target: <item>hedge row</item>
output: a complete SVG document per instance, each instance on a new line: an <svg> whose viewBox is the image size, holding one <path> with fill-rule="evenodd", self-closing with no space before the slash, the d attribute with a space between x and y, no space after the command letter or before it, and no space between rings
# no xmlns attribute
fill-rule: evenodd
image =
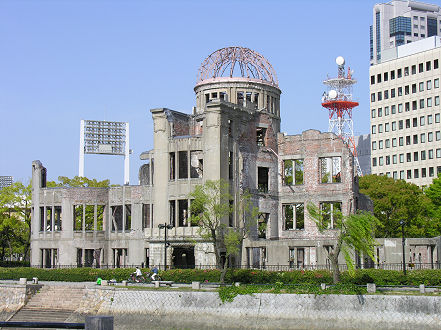
<svg viewBox="0 0 441 330"><path fill-rule="evenodd" d="M74 282L95 281L99 277L106 279L126 280L135 269L105 269L85 268L63 269L43 269L23 267L5 268L0 267L0 279L17 280L22 277L28 278L37 277L41 280L50 281L70 281ZM318 284L323 283L332 284L332 273L324 270L308 271L290 271L282 272L247 269L228 270L225 279L226 283L240 282L246 284ZM341 273L341 283L363 285L367 283L375 283L379 285L414 285L424 284L428 286L441 286L441 270L412 270L405 276L399 271L371 269L357 270L353 276L346 272ZM178 283L189 283L193 281L208 282L219 282L220 270L178 269L160 271L160 276L165 280L169 280ZM149 269L142 269L143 273L147 273Z"/></svg>
<svg viewBox="0 0 441 330"><path fill-rule="evenodd" d="M28 261L0 261L0 267L28 267L30 266L30 262Z"/></svg>

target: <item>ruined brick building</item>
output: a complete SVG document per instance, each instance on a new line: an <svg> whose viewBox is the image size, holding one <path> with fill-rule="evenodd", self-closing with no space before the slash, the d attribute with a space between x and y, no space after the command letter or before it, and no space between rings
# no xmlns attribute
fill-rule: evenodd
<svg viewBox="0 0 441 330"><path fill-rule="evenodd" d="M145 163L139 170L140 184L107 188L45 188L46 170L39 161L33 161L33 205L31 251L31 265L52 268L61 265L74 265L123 267L129 265L163 265L165 249L167 264L177 267L194 267L216 264L211 245L199 237L197 228L188 221L190 200L188 196L195 186L210 180L224 179L230 183L230 189L234 198L231 202L236 211L224 220L227 226L236 226L240 223L237 201L244 190L250 191L255 205L259 207L260 215L244 243L241 257L235 261L243 266L261 267L268 265L283 265L293 268L326 265L327 251L333 245L336 232L332 225L337 211L347 214L354 212L359 206L358 182L354 175L352 154L342 140L334 134L308 130L298 135L289 136L280 132L280 90L275 72L265 58L250 49L235 47L228 47L214 52L202 63L195 89L196 105L190 115L165 108L151 109L154 126L154 147L140 156ZM319 233L314 223L307 215L306 206L310 202L321 208L329 224L329 230L323 234ZM391 245L383 243L377 250L377 261L400 262L399 255L385 253ZM434 262L437 257L435 242L426 240L422 243L425 261ZM164 230L157 226L170 223L174 227L167 230L169 248L164 249Z"/></svg>

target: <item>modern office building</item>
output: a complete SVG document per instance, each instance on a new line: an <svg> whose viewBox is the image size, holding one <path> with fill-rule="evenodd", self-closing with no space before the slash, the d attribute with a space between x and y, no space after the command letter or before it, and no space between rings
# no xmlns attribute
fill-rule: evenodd
<svg viewBox="0 0 441 330"><path fill-rule="evenodd" d="M355 136L354 139L355 144L357 152L359 163L363 175L366 175L371 174L371 135L369 134L365 134L363 135Z"/></svg>
<svg viewBox="0 0 441 330"><path fill-rule="evenodd" d="M377 64L389 59L391 56L390 52L394 52L395 47L433 36L441 36L441 8L437 5L429 4L413 1L395 0L387 3L376 4L373 9L373 23L370 27L370 61L371 65Z"/></svg>
<svg viewBox="0 0 441 330"><path fill-rule="evenodd" d="M0 176L0 189L4 187L11 186L13 182L13 177L11 176Z"/></svg>
<svg viewBox="0 0 441 330"><path fill-rule="evenodd" d="M434 177L441 172L441 125L440 120L441 108L440 104L441 52L441 38L436 36L394 48L395 56L381 63L370 67L371 168L373 174L382 174L405 180L421 186L430 185Z"/></svg>

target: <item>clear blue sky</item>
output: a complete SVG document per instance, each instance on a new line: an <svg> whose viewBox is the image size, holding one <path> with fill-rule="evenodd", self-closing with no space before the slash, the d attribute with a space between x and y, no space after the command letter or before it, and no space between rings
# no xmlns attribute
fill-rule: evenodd
<svg viewBox="0 0 441 330"><path fill-rule="evenodd" d="M151 108L164 107L189 113L195 104L194 88L198 67L207 56L217 49L229 46L243 46L255 50L268 59L277 73L282 94L281 99L282 130L288 134L298 134L310 128L326 131L328 126L327 112L320 105L326 74L336 75L335 57L343 55L359 83L354 87L354 96L361 104L354 112L354 130L356 135L369 133L369 26L372 21L372 8L377 1L287 1L230 1L107 1L75 0L39 1L1 0L0 5L0 121L0 175L12 175L15 180L28 180L31 175L31 162L39 159L48 168L48 179L55 180L61 175L72 177L78 174L79 130L81 119L124 121L130 122L131 157L131 184L138 184L139 153L153 148ZM123 183L123 157L85 155L85 175L90 178L109 179L116 184Z"/></svg>

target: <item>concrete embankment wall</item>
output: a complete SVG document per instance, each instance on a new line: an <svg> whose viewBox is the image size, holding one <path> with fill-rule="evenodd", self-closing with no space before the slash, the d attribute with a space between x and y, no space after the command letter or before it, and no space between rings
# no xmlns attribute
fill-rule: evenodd
<svg viewBox="0 0 441 330"><path fill-rule="evenodd" d="M188 329L221 328L236 329L240 328L281 329L436 329L441 329L441 298L436 296L334 295L322 295L266 294L242 295L235 297L234 301L222 303L217 292L196 292L129 290L124 288L104 287L91 287L86 289L80 306L68 321L84 322L84 315L114 315L116 329L143 329L151 327L162 328L184 328ZM37 288L21 285L0 285L0 320L4 321L23 306L28 298Z"/></svg>
<svg viewBox="0 0 441 330"><path fill-rule="evenodd" d="M27 294L26 285L19 285L10 284L6 285L0 285L0 321L5 321L17 311L25 304L27 298Z"/></svg>
<svg viewBox="0 0 441 330"><path fill-rule="evenodd" d="M319 329L367 329L371 328L392 329L413 329L417 328L441 329L441 298L428 296L338 295L330 295L258 294L237 296L233 302L222 303L217 292L190 292L148 291L107 288L89 288L85 297L82 306L78 311L78 316L91 313L114 315L117 329L140 329L150 326L165 328L224 328Z"/></svg>

